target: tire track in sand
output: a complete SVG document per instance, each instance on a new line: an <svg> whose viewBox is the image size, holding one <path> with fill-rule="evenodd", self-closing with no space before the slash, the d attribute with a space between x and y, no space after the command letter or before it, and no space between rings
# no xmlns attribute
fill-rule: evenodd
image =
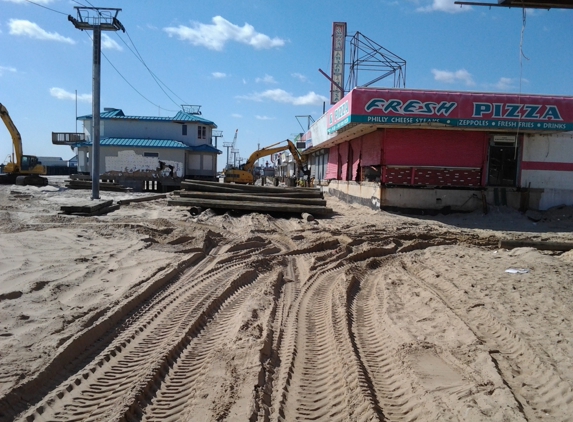
<svg viewBox="0 0 573 422"><path fill-rule="evenodd" d="M150 380L138 398L125 415L125 420L162 421L176 419L188 420L192 414L197 414L198 394L207 391L212 392L213 386L208 387L204 385L207 374L219 357L215 351L222 347L234 334L239 329L233 323L233 318L240 312L239 308L245 305L246 299L250 292L250 288L257 280L237 286L230 286L218 299L219 303L218 308L211 311L212 316L206 317L190 330L189 334L182 343L176 356L172 356L162 364L162 367L154 378Z"/></svg>
<svg viewBox="0 0 573 422"><path fill-rule="evenodd" d="M332 421L347 420L381 420L382 416L360 369L359 359L354 353L347 326L346 295L348 280L344 272L344 268L339 261L326 270L313 274L309 280L305 280L291 313L280 323L285 328L283 346L276 352L281 358L281 366L278 370L277 383L273 395L273 407L276 412L271 415L271 420L291 421L300 419L311 420L319 419Z"/></svg>
<svg viewBox="0 0 573 422"><path fill-rule="evenodd" d="M252 283L256 275L253 270L241 271L235 267L203 275L190 271L176 283L178 287L188 284L195 287L175 288L169 301L161 301L157 306L150 308L147 317L136 320L133 327L123 336L117 339L90 365L69 381L52 396L36 407L26 420L116 420L127 409L149 380L156 376L158 370L165 361L178 352L182 342L194 332L199 324L217 311L225 294L230 295L244 284ZM202 281L193 282L193 278L198 276Z"/></svg>
<svg viewBox="0 0 573 422"><path fill-rule="evenodd" d="M381 263L373 260L366 264L370 271L361 271L356 273L349 288L349 315L351 330L356 340L358 352L366 369L376 397L384 413L385 419L389 421L438 420L447 420L442 409L438 409L436 404L428 400L422 401L421 387L414 390L413 386L417 384L414 378L403 372L403 367L398 356L400 342L393 338L388 329L392 324L391 320L387 317L386 300L384 289L385 282L391 277L392 269L390 265L385 265L375 270L373 269Z"/></svg>
<svg viewBox="0 0 573 422"><path fill-rule="evenodd" d="M447 275L437 273L421 264L415 263L406 269L418 279L420 284L432 291L473 331L475 335L487 345L493 363L506 386L510 389L524 417L528 420L540 420L573 421L573 390L570 384L559 376L550 364L546 362L512 329L499 321L483 304L470 301Z"/></svg>

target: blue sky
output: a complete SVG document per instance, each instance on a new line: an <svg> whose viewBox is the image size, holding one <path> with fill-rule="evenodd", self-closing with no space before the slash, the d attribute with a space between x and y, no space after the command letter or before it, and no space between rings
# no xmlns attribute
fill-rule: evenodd
<svg viewBox="0 0 573 422"><path fill-rule="evenodd" d="M126 115L174 116L182 104L199 104L204 117L215 122L224 135L218 145L225 153L219 157L218 169L224 166L227 156L221 142L231 142L238 128L237 146L245 159L256 149L292 137L306 128L306 120L294 116L311 115L315 120L322 116L323 102L328 103L330 83L317 69L329 70L332 22L347 22L349 36L359 32L406 60L406 88L521 93L573 96L573 10L527 10L524 28L521 9L456 6L453 0L357 0L346 2L323 1L223 0L196 1L188 0L127 0L103 1L37 0L0 0L0 103L4 104L22 135L25 154L72 158L71 148L51 145L51 132L76 131L76 90L78 96L77 115L91 114L92 54L91 32L77 30L67 19L67 15L76 16L75 5L122 8L118 17L128 32L103 32L101 107L121 108ZM6 129L0 127L0 161L10 154L12 142ZM375 86L392 87L392 78L379 81ZM523 31L522 58L520 48Z"/></svg>

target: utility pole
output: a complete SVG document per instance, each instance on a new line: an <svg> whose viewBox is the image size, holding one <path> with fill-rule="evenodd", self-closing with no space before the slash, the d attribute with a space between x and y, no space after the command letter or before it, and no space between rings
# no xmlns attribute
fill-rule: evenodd
<svg viewBox="0 0 573 422"><path fill-rule="evenodd" d="M125 33L125 29L117 17L121 9L115 8L87 7L76 7L77 15L77 19L69 15L68 20L73 23L76 28L82 30L93 30L93 55L92 88L92 149L91 160L92 196L92 200L100 199L99 195L100 161L99 157L100 149L100 98L101 76L101 31L114 31L121 30Z"/></svg>

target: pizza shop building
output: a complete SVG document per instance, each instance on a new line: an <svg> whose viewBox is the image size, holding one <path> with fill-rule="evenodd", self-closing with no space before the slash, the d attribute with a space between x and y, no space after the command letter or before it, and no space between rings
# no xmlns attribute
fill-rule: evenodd
<svg viewBox="0 0 573 422"><path fill-rule="evenodd" d="M523 210L529 209L544 210L557 205L573 205L573 97L367 88L354 88L316 122L304 136L312 174L316 181L327 184L330 193L347 200L361 202L377 208L449 209L467 211L484 207L488 204L506 205Z"/></svg>

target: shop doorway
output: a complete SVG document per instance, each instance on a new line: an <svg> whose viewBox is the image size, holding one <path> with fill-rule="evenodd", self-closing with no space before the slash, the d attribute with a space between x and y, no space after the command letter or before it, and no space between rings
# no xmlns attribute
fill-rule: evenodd
<svg viewBox="0 0 573 422"><path fill-rule="evenodd" d="M514 143L509 143L503 144L491 142L489 148L488 185L492 186L515 187L517 180L517 148Z"/></svg>

